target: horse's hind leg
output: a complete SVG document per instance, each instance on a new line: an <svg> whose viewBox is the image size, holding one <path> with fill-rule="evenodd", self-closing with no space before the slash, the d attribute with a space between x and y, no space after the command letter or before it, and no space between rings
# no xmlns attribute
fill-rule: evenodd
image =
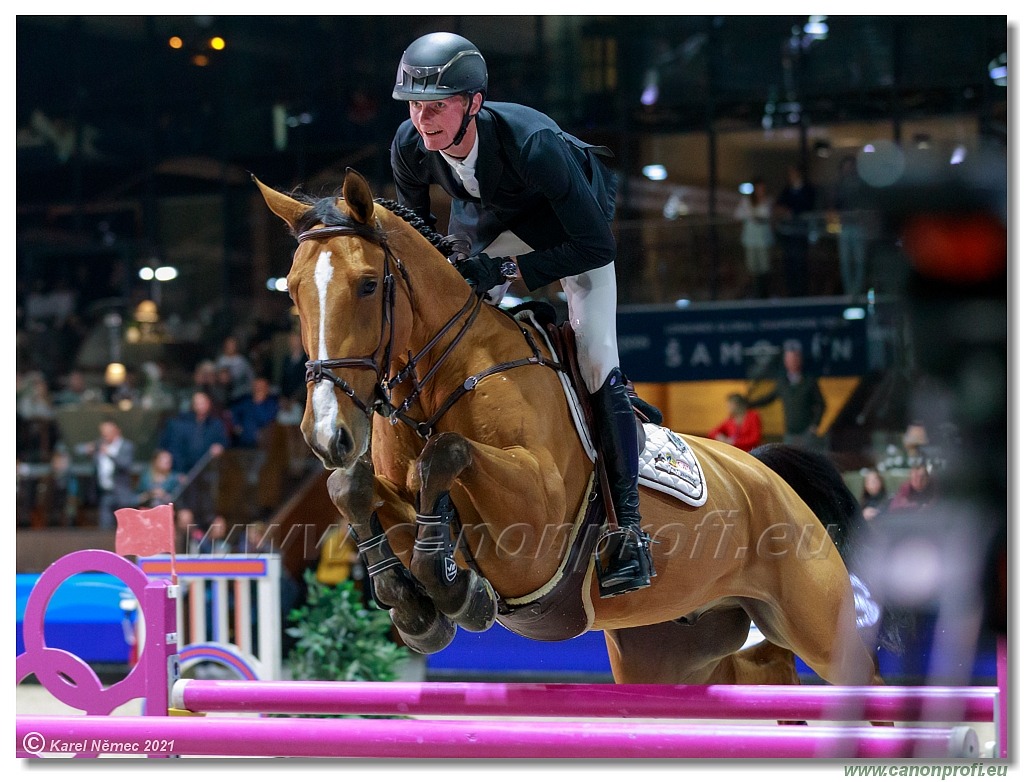
<svg viewBox="0 0 1024 782"><path fill-rule="evenodd" d="M460 568L455 564L452 528L456 512L449 493L454 481L472 460L469 444L460 434L444 433L430 439L421 454L417 464L420 478L419 507L416 517L417 535L410 566L412 574L427 592L439 610L467 630L482 631L493 625L497 612L496 595L489 582L474 571Z"/></svg>
<svg viewBox="0 0 1024 782"><path fill-rule="evenodd" d="M360 461L348 472L335 470L327 481L328 492L338 511L351 527L367 569L376 601L383 607L389 608L392 621L403 640L414 651L425 654L438 651L446 647L454 636L456 629L452 622L434 606L430 599L415 583L392 549L387 536L372 507L379 504L381 513L396 515L401 513L398 502L376 480L368 463ZM380 502L380 493L385 495L384 502Z"/></svg>
<svg viewBox="0 0 1024 782"><path fill-rule="evenodd" d="M828 582L820 576L813 581L818 588L816 592L810 588L791 594L783 610L759 601L745 601L745 607L767 639L793 650L820 677L831 684L852 685L883 684L877 669L877 662L861 638L857 629L853 598L848 582L837 583L834 589L823 588ZM815 599L808 599L807 595L815 595Z"/></svg>

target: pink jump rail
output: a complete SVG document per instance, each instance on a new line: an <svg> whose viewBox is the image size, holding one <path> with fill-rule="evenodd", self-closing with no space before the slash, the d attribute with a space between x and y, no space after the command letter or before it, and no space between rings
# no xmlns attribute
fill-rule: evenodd
<svg viewBox="0 0 1024 782"><path fill-rule="evenodd" d="M977 756L976 737L961 729L872 727L832 728L793 726L695 725L674 723L509 722L442 720L323 720L300 718L205 717L18 717L16 736L18 757L52 756L56 753L95 752L107 755L136 755L159 752L182 756L225 755L263 757L444 758L934 758ZM112 753L110 742L118 742Z"/></svg>
<svg viewBox="0 0 1024 782"><path fill-rule="evenodd" d="M997 687L872 687L743 685L620 685L286 681L264 682L178 680L171 691L172 706L194 712L254 712L288 714L427 715L594 718L679 719L865 720L872 721L993 722Z"/></svg>

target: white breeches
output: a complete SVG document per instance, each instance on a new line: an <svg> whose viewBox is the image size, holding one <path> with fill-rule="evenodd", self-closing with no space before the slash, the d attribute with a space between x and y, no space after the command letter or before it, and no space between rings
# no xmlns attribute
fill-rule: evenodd
<svg viewBox="0 0 1024 782"><path fill-rule="evenodd" d="M580 368L588 392L594 393L601 388L611 371L619 365L616 326L617 290L614 262L605 266L559 280L567 299L569 321L575 335ZM504 232L484 252L493 257L523 254L533 251L511 232ZM487 298L490 303L499 303L508 287L506 283L489 290Z"/></svg>

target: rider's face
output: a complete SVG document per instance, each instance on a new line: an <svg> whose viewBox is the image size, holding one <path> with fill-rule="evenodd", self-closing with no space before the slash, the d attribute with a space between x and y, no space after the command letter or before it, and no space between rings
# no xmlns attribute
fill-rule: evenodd
<svg viewBox="0 0 1024 782"><path fill-rule="evenodd" d="M467 98L461 94L440 100L432 101L409 101L410 118L421 137L427 150L436 151L447 149L452 143L461 126L467 107ZM471 134L467 132L467 139L472 139Z"/></svg>

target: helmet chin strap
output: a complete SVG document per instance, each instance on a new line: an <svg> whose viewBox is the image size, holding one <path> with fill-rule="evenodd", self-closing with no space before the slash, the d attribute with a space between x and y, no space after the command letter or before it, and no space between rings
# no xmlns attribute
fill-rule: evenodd
<svg viewBox="0 0 1024 782"><path fill-rule="evenodd" d="M459 129L453 138L452 142L441 150L444 151L461 143L468 129L469 122L477 115L470 113L472 102L472 97L468 104Z"/></svg>

